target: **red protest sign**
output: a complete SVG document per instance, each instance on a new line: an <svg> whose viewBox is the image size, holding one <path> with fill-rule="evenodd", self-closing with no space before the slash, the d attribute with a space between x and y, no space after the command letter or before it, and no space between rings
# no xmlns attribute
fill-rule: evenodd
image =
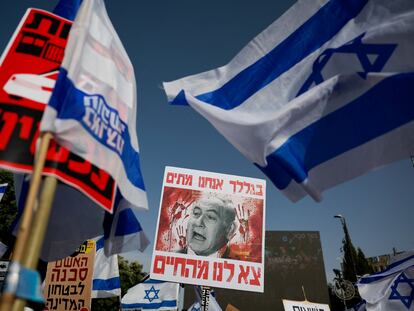
<svg viewBox="0 0 414 311"><path fill-rule="evenodd" d="M64 55L64 51L72 22L46 11L35 9L28 9L17 28L1 58L0 85L0 167L20 172L31 172L33 168L34 156L36 143L39 133L39 126L44 109L52 93L58 74L58 70ZM53 141L47 155L44 173L56 176L60 180L76 188L85 194L108 211L112 211L115 193L115 183L109 174L67 150Z"/></svg>

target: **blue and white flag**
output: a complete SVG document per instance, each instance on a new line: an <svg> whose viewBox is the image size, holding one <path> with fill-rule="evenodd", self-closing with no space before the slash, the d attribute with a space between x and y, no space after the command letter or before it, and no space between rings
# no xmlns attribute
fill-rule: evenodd
<svg viewBox="0 0 414 311"><path fill-rule="evenodd" d="M0 203L6 191L7 186L8 184L6 183L2 183L4 184L0 184Z"/></svg>
<svg viewBox="0 0 414 311"><path fill-rule="evenodd" d="M394 161L409 157L414 151L414 109L412 104L414 75L414 0L314 0L310 1L299 1L281 17L255 38L227 65L213 70L163 84L170 104L188 104L201 114L242 153L262 170L292 201L296 201L308 194L320 201L322 191Z"/></svg>
<svg viewBox="0 0 414 311"><path fill-rule="evenodd" d="M136 85L133 67L123 46L108 17L103 0L84 0L79 10L71 29L63 60L55 87L48 105L42 117L41 130L53 132L56 140L76 154L89 161L98 167L106 170L117 183L123 197L139 209L147 209L147 198L140 167L140 159L136 127Z"/></svg>
<svg viewBox="0 0 414 311"><path fill-rule="evenodd" d="M104 252L104 238L102 237L96 241L96 253L95 257L94 266L92 290L92 298L105 298L117 296L121 297L121 288L117 255L106 256Z"/></svg>
<svg viewBox="0 0 414 311"><path fill-rule="evenodd" d="M142 282L129 289L122 299L121 304L122 310L134 310L138 309L147 310L169 310L177 308L177 302L179 289L179 285L180 284L149 279Z"/></svg>
<svg viewBox="0 0 414 311"><path fill-rule="evenodd" d="M149 240L146 236L138 219L136 209L117 192L113 215L106 212L81 192L63 183L58 183L40 257L44 261L54 261L69 256L86 240L103 235L105 240L104 247L106 256L133 251L144 251L149 244ZM25 200L29 187L29 180L23 178L23 175L15 174L14 179L15 191L18 204L18 214L13 226L15 234L17 231L17 226L24 207Z"/></svg>
<svg viewBox="0 0 414 311"><path fill-rule="evenodd" d="M377 311L388 310L386 311L414 310L414 253L408 253L406 257L392 263L384 271L360 278L357 284L360 295L366 302L366 311Z"/></svg>

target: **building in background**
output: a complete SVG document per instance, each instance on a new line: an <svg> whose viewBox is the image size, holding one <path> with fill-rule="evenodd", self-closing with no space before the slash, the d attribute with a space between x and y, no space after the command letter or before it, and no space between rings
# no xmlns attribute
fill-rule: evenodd
<svg viewBox="0 0 414 311"><path fill-rule="evenodd" d="M329 304L329 298L321 244L319 232L315 231L266 231L264 286L264 294L216 288L216 298L222 309L225 310L227 304L231 304L239 309L244 311L251 310L265 310L284 311L282 299L294 300L301 301L305 299L302 290L302 285L306 293L307 300L325 304ZM193 286L186 286L184 305L184 310L189 307L195 300Z"/></svg>

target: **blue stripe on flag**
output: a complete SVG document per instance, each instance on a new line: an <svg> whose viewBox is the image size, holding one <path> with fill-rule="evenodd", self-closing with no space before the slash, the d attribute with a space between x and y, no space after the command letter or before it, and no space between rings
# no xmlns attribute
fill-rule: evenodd
<svg viewBox="0 0 414 311"><path fill-rule="evenodd" d="M0 194L4 194L6 191L7 185L3 185L5 186L0 186Z"/></svg>
<svg viewBox="0 0 414 311"><path fill-rule="evenodd" d="M106 291L117 289L121 287L120 284L120 278L118 277L112 277L114 278L106 279L94 279L93 282L93 290L108 290Z"/></svg>
<svg viewBox="0 0 414 311"><path fill-rule="evenodd" d="M143 283L148 284L156 284L165 283L165 281L150 279L145 280Z"/></svg>
<svg viewBox="0 0 414 311"><path fill-rule="evenodd" d="M163 307L176 307L177 305L177 301L175 300L165 300L159 303L140 303L126 304L122 303L122 308L131 308L131 309L135 308L150 309L157 309Z"/></svg>
<svg viewBox="0 0 414 311"><path fill-rule="evenodd" d="M348 23L351 19L358 15L365 5L368 0L332 0L324 6L281 43L263 57L242 71L221 87L214 91L199 95L196 98L202 101L221 108L227 110L235 108L242 104L245 100L280 76L323 45L339 32L344 25ZM184 94L180 93L182 102L174 100L174 104L187 104ZM317 36L311 34L318 34Z"/></svg>
<svg viewBox="0 0 414 311"><path fill-rule="evenodd" d="M142 228L135 215L133 211L129 208L123 210L119 212L118 220L118 224L116 228L115 235L116 236L122 236L124 235L136 233L142 231Z"/></svg>
<svg viewBox="0 0 414 311"><path fill-rule="evenodd" d="M58 119L74 119L80 123L86 131L104 146L118 154L123 163L128 180L135 186L145 191L145 188L140 167L140 157L138 152L132 147L128 128L125 123L125 130L123 134L123 138L125 143L121 155L114 147L107 144L107 136L100 137L90 130L83 120L85 114L84 97L89 95L77 89L67 75L67 70L61 67L59 70L59 76L53 93L49 102L49 105L58 111ZM117 111L107 105L107 110ZM70 105L64 105L66 101L70 101ZM91 96L98 96L102 98L99 94L94 94Z"/></svg>
<svg viewBox="0 0 414 311"><path fill-rule="evenodd" d="M104 237L101 237L100 239L96 241L96 252L104 247L104 239L105 241Z"/></svg>
<svg viewBox="0 0 414 311"><path fill-rule="evenodd" d="M347 105L324 117L289 138L285 143L266 158L268 165L264 167L259 167L272 181L280 189L285 189L293 178L298 184L305 180L310 170L320 164L348 151L414 120L414 111L411 100L414 96L414 73L402 73L387 78L377 84L364 94Z"/></svg>
<svg viewBox="0 0 414 311"><path fill-rule="evenodd" d="M391 270L400 265L401 265L407 261L412 260L414 259L414 255L413 255L391 264L385 269L384 270L370 275L366 277L362 277L358 282L360 284L369 284L376 281L389 277L392 274L402 272L400 271L395 271L394 273L388 274L387 273Z"/></svg>
<svg viewBox="0 0 414 311"><path fill-rule="evenodd" d="M81 3L81 0L60 0L58 4L54 7L53 13L57 15L65 18L72 21L75 19L76 15Z"/></svg>

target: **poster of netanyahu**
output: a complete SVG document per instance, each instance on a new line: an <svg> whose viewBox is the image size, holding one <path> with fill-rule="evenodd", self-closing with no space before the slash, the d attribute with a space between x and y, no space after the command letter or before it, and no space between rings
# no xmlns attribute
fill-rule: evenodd
<svg viewBox="0 0 414 311"><path fill-rule="evenodd" d="M264 180L181 168L166 167L164 176L156 236L151 266L151 278L175 282L208 286L229 288L257 292L264 292L264 240L266 184Z"/></svg>

